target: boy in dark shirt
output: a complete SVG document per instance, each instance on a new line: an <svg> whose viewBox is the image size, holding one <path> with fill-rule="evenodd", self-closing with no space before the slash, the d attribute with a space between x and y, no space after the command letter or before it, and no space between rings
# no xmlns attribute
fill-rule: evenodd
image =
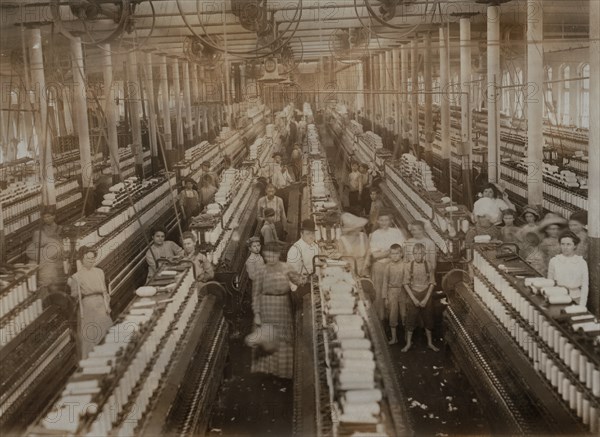
<svg viewBox="0 0 600 437"><path fill-rule="evenodd" d="M432 336L432 332L434 324L433 313L433 308L431 296L435 282L434 277L434 272L425 259L425 248L423 244L418 243L413 246L413 260L405 265L404 278L404 288L408 296L407 302L405 323L406 335L406 344L402 351L405 352L411 348L412 342L412 335L419 317L420 317L425 327L428 347L434 351L440 350L433 345Z"/></svg>

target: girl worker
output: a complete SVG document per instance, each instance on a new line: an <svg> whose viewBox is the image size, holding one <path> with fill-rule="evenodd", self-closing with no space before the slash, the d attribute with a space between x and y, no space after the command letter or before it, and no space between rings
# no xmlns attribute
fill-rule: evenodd
<svg viewBox="0 0 600 437"><path fill-rule="evenodd" d="M153 241L146 253L145 259L148 264L148 271L147 280L150 280L156 272L158 268L158 261L161 259L165 259L169 261L174 261L183 255L183 249L172 241L165 241L166 231L161 228L157 228L152 233L152 237Z"/></svg>
<svg viewBox="0 0 600 437"><path fill-rule="evenodd" d="M79 257L81 261L81 267L68 281L72 296L79 301L78 330L77 330L81 354L81 359L85 359L96 344L100 342L113 323L110 314L110 298L107 289L103 270L94 266L98 254L95 250L84 245L79 252Z"/></svg>
<svg viewBox="0 0 600 437"><path fill-rule="evenodd" d="M62 234L62 227L55 222L56 214L54 210L49 208L43 208L41 212L41 226L33 231L32 240L26 251L28 257L39 265L38 272L38 283L40 287L48 287L52 285L64 285L66 279L65 275Z"/></svg>
<svg viewBox="0 0 600 437"><path fill-rule="evenodd" d="M576 248L581 242L580 238L571 231L565 231L559 237L561 253L555 256L550 260L548 268L548 278L556 281L556 285L568 288L570 296L577 304L586 307L589 290L589 279L587 262L580 255L576 255Z"/></svg>
<svg viewBox="0 0 600 437"><path fill-rule="evenodd" d="M214 275L214 269L212 263L208 260L206 256L196 251L196 236L191 232L184 232L182 236L183 252L183 260L191 261L194 265L196 280L199 286L198 289L200 289L203 283L213 279Z"/></svg>

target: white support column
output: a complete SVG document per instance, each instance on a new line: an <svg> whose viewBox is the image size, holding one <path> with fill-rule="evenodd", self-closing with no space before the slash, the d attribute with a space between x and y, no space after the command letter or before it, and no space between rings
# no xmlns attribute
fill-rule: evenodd
<svg viewBox="0 0 600 437"><path fill-rule="evenodd" d="M471 102L472 97L470 93L471 83L472 79L471 74L472 70L471 59L471 24L469 18L460 18L460 51L461 111L461 148L460 153L462 157L463 201L470 211L474 201L474 195L472 192L472 132L471 123L472 119Z"/></svg>
<svg viewBox="0 0 600 437"><path fill-rule="evenodd" d="M198 66L195 62L191 64L192 69L191 71L192 93L192 103L195 109L194 113L195 113L196 135L199 139L202 134L202 124L200 108L199 104L200 100L199 89Z"/></svg>
<svg viewBox="0 0 600 437"><path fill-rule="evenodd" d="M424 74L425 102L425 160L432 166L431 155L433 148L432 144L434 139L433 124L433 95L431 94L432 90L432 60L431 39L431 35L428 31L424 36L424 45L425 49L424 54Z"/></svg>
<svg viewBox="0 0 600 437"><path fill-rule="evenodd" d="M539 207L543 206L543 193L544 185L542 177L543 159L543 146L544 142L543 131L543 86L544 76L543 53L543 28L542 15L538 13L540 5L539 0L528 0L527 5L528 9L527 32L527 70L528 74L527 81L534 84L532 95L528 96L527 109L527 136L528 140L527 155L529 173L527 178L528 196L528 203Z"/></svg>
<svg viewBox="0 0 600 437"><path fill-rule="evenodd" d="M492 5L487 7L487 102L488 124L488 181L498 183L500 179L500 120L499 111L501 95L499 87L501 83L500 52L500 6Z"/></svg>
<svg viewBox="0 0 600 437"><path fill-rule="evenodd" d="M192 115L191 96L190 83L189 62L183 60L183 85L184 99L186 111L187 134L189 142L192 141L194 137L193 120Z"/></svg>
<svg viewBox="0 0 600 437"><path fill-rule="evenodd" d="M590 116L589 139L588 196L588 233L590 240L588 264L588 269L590 273L590 294L588 300L588 306L596 316L600 316L600 105L597 104L600 100L600 25L600 1L590 1L590 34L589 39L590 87L589 112Z"/></svg>
<svg viewBox="0 0 600 437"><path fill-rule="evenodd" d="M411 144L415 152L416 153L420 153L419 142L419 128L418 89L418 40L416 36L411 42L411 82L412 86L411 97L411 111L412 131Z"/></svg>
<svg viewBox="0 0 600 437"><path fill-rule="evenodd" d="M392 84L393 74L392 53L390 49L385 52L385 62L384 69L385 85L384 89L387 91L391 91L393 88ZM384 121L386 129L393 129L393 125L388 124L388 118L392 117L392 104L393 99L391 94L384 94L385 108L383 116Z"/></svg>
<svg viewBox="0 0 600 437"><path fill-rule="evenodd" d="M397 92L400 91L400 85L401 81L400 76L400 67L399 63L400 53L399 49L393 49L391 62L392 66L392 86L393 90ZM399 94L395 94L391 100L394 106L394 111L390 113L394 120L394 132L396 136L400 133L400 101L401 97Z"/></svg>
<svg viewBox="0 0 600 437"><path fill-rule="evenodd" d="M448 29L445 25L439 28L439 37L440 77L440 90L444 93L440 96L441 122L441 146L442 168L442 178L440 186L440 191L450 194L449 188L451 177L451 147L450 124L450 100L451 96L450 92L449 57L449 46Z"/></svg>
<svg viewBox="0 0 600 437"><path fill-rule="evenodd" d="M174 92L176 111L176 135L177 140L176 149L180 151L183 146L184 142L183 128L182 117L182 106L181 91L179 73L179 62L178 58L171 58L172 76L173 78L172 85Z"/></svg>
<svg viewBox="0 0 600 437"><path fill-rule="evenodd" d="M170 118L169 90L167 60L166 56L160 56L160 74L161 96L161 108L163 123L163 134L165 151L170 151L173 149L172 144L171 117Z"/></svg>
<svg viewBox="0 0 600 437"><path fill-rule="evenodd" d="M118 147L117 120L117 110L115 98L115 93L116 87L113 81L113 73L112 54L110 44L105 44L101 46L102 53L103 69L104 93L104 111L106 116L107 130L107 138L113 183L117 183L121 180Z"/></svg>
<svg viewBox="0 0 600 437"><path fill-rule="evenodd" d="M401 48L401 121L402 138L404 142L407 142L409 137L408 108L408 64L409 48L408 44L404 44Z"/></svg>
<svg viewBox="0 0 600 437"><path fill-rule="evenodd" d="M154 175L158 171L159 163L159 159L157 139L157 125L158 123L156 111L156 102L154 90L153 69L152 70L153 62L152 52L146 52L146 61L144 67L145 75L145 85L148 111L147 112L149 123L149 140L151 151L152 171Z"/></svg>
<svg viewBox="0 0 600 437"><path fill-rule="evenodd" d="M35 94L36 105L38 110L36 113L36 130L39 126L39 130L37 133L40 157L42 205L52 207L56 207L56 197L50 133L47 127L47 106L48 102L45 94L46 88L43 59L42 44L40 28L29 29L29 48L31 77L32 83L36 84L36 89L38 90Z"/></svg>
<svg viewBox="0 0 600 437"><path fill-rule="evenodd" d="M203 132L208 133L208 108L205 103L208 99L207 94L207 89L206 85L208 80L206 70L203 66L200 66L201 87L200 88L201 94L200 99L204 104L202 108Z"/></svg>
<svg viewBox="0 0 600 437"><path fill-rule="evenodd" d="M138 70L137 51L132 51L128 53L128 60L127 64L129 84L128 85L128 97L130 112L130 123L132 134L132 141L131 148L135 163L136 171L136 175L142 179L144 176L144 161L142 145L141 124L140 119L142 115L141 100L141 90Z"/></svg>
<svg viewBox="0 0 600 437"><path fill-rule="evenodd" d="M364 94L365 88L365 62L363 58L360 62L357 69L358 73L358 82L357 87L359 92L357 96L356 103L355 112L356 114L360 110L362 115L365 116L365 98Z"/></svg>
<svg viewBox="0 0 600 437"><path fill-rule="evenodd" d="M373 64L374 62L373 55L369 55L366 57L367 63L366 67L368 75L368 79L366 82L366 86L368 93L366 96L366 106L365 117L372 121L374 116L374 95L372 92L374 89L374 68Z"/></svg>
<svg viewBox="0 0 600 437"><path fill-rule="evenodd" d="M378 55L379 75L379 83L378 90L382 92L385 88L385 71L386 67L385 62L385 53L381 53ZM378 111L380 115L380 124L384 129L385 125L385 94L378 94L378 100L379 104Z"/></svg>
<svg viewBox="0 0 600 437"><path fill-rule="evenodd" d="M88 206L93 204L93 193L85 193L89 190L93 190L93 169L90 142L89 133L88 112L86 94L86 87L87 83L84 68L84 64L81 39L77 37L70 43L71 52L73 83L73 112L75 116L76 129L79 142L80 160L82 180L82 187L84 191L84 198L88 199L85 209L86 212L92 209Z"/></svg>

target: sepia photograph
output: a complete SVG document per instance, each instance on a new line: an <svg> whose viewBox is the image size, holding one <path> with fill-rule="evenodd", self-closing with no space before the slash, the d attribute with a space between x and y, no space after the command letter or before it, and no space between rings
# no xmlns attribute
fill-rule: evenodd
<svg viewBox="0 0 600 437"><path fill-rule="evenodd" d="M416 437L600 435L600 0L0 0L0 437Z"/></svg>

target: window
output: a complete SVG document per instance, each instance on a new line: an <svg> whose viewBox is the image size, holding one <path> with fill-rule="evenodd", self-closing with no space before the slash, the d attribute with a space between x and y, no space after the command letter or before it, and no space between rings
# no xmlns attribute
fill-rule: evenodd
<svg viewBox="0 0 600 437"><path fill-rule="evenodd" d="M589 116L590 104L589 100L590 94L590 84L589 80L590 72L590 68L589 64L584 64L580 70L580 75L583 79L581 82L581 92L580 109L579 107L580 115L580 126L584 128L589 128Z"/></svg>
<svg viewBox="0 0 600 437"><path fill-rule="evenodd" d="M441 91L440 88L440 82L439 78L436 78L432 80L432 92L437 93ZM440 96L440 94L433 94L432 99L434 105L440 105L441 101Z"/></svg>
<svg viewBox="0 0 600 437"><path fill-rule="evenodd" d="M544 99L544 119L551 119L554 111L553 102L552 87L552 83L546 83L543 85L544 95L543 93ZM552 67L546 66L545 69L544 80L548 82L552 82Z"/></svg>
<svg viewBox="0 0 600 437"><path fill-rule="evenodd" d="M561 67L561 78L563 81L561 84L560 102L560 106L561 124L565 125L569 125L570 123L570 68L567 64Z"/></svg>

